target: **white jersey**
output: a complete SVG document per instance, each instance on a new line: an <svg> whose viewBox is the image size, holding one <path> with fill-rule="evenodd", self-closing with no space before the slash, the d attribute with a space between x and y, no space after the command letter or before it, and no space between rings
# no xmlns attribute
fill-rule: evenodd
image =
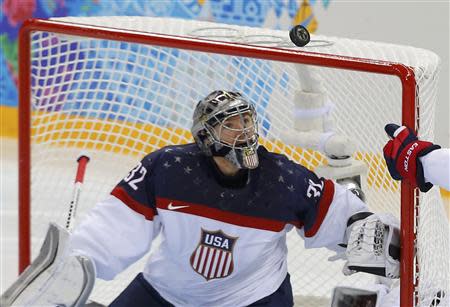
<svg viewBox="0 0 450 307"><path fill-rule="evenodd" d="M339 250L338 243L343 242L348 218L357 212L368 211L364 203L347 190L331 181L319 177L284 156L268 152L262 145L258 150L260 162L259 168L243 173L243 184L236 186L218 177L213 164L197 148L194 143L182 146L164 148L145 157L139 165L111 191L111 196L93 208L84 221L76 228L72 238L73 249L94 259L99 279L110 279L148 252L155 237L161 233L162 242L145 266L142 274L164 299L177 306L246 306L275 292L286 277L287 271L287 256L286 233L294 228L305 240L305 247L326 247L333 250Z"/></svg>
<svg viewBox="0 0 450 307"><path fill-rule="evenodd" d="M450 191L450 149L440 149L434 150L424 156L419 158L422 163L423 168L424 172L425 182L429 182Z"/></svg>

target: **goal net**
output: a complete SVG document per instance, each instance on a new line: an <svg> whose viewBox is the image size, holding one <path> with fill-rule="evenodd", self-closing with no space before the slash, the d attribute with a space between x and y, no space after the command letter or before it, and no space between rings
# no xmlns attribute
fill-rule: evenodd
<svg viewBox="0 0 450 307"><path fill-rule="evenodd" d="M314 36L307 46L300 48L291 43L287 32L274 30L165 18L133 17L81 17L28 21L22 29L20 39L20 265L23 270L38 251L50 220L64 226L71 195L77 157L83 152L91 157L79 203L78 220L97 202L105 198L114 186L145 154L167 145L193 142L190 132L192 114L196 102L214 89L238 90L256 104L259 118L261 141L269 150L282 153L313 171L335 170L361 183L370 210L393 213L401 219L402 249L402 306L429 306L438 291L448 293L449 267L448 226L438 189L422 194L406 185L391 180L382 156L382 147L388 139L383 129L386 123L403 123L417 130L421 138L433 140L433 133L439 60L433 52L410 47L332 37ZM341 272L343 261L328 262L333 253L325 249L304 249L302 240L293 230L288 236L288 265L297 306L319 306L328 305L334 286L359 286L375 282L371 276L361 273L346 278ZM97 281L92 299L107 305L143 267L144 258L111 282ZM340 154L349 156L343 165L334 166Z"/></svg>

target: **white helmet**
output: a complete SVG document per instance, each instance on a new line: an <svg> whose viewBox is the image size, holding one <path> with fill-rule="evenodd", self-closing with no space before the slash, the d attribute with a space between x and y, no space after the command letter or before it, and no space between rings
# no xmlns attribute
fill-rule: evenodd
<svg viewBox="0 0 450 307"><path fill-rule="evenodd" d="M257 167L259 163L257 154L258 142L258 132L257 115L254 105L245 100L240 93L218 90L211 93L205 98L198 102L193 115L193 125L191 131L196 143L205 154L209 156L220 156L224 157L231 162L238 168L243 168L252 169ZM228 119L235 116L239 116L240 122L242 128L237 129L226 125ZM236 132L241 132L230 142L226 142L222 137L222 133L226 130ZM246 120L251 119L250 123L244 121L244 115Z"/></svg>

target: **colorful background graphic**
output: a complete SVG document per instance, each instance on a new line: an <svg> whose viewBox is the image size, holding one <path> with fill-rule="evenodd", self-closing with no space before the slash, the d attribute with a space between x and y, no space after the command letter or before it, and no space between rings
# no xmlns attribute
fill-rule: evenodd
<svg viewBox="0 0 450 307"><path fill-rule="evenodd" d="M288 30L293 24L303 24L313 33L406 45L429 49L437 53L441 58L442 64L438 89L438 104L436 114L436 141L445 146L450 146L449 103L450 99L449 90L449 2L428 2L394 1L390 2L368 1L355 2L331 0L161 0L157 1L141 0L0 0L0 72L1 76L0 91L0 99L1 123L0 136L17 137L17 104L18 100L17 85L17 36L20 26L25 19L32 17L44 18L70 16L110 16L114 15L139 16L166 16Z"/></svg>
<svg viewBox="0 0 450 307"><path fill-rule="evenodd" d="M295 24L301 24L307 27L311 33L319 33L324 35L385 42L425 48L434 51L441 57L442 65L438 89L436 116L436 142L446 147L450 146L449 107L449 1L360 1L326 0L0 0L0 117L1 169L2 189L0 193L0 214L2 229L2 238L8 238L9 244L2 245L0 258L4 259L0 268L0 283L6 287L15 280L17 273L17 224L18 170L17 163L19 156L17 149L18 121L18 92L17 88L18 64L17 38L20 27L24 20L31 17L42 18L73 16L164 16L288 30ZM251 80L273 86L276 82L280 84L288 82L284 79L275 80L269 74ZM67 76L78 78L76 67L67 66ZM442 190L448 208L450 208L450 193ZM57 99L71 99L76 103L76 97L52 95ZM120 117L120 110L113 109L112 103L103 107L114 111ZM138 118L142 121L156 122L157 118ZM146 99L137 99L135 103L150 104ZM48 92L42 91L39 96L53 96ZM100 129L115 131L111 125ZM263 122L263 127L268 129L270 122ZM261 108L266 108L267 102L261 101ZM108 87L101 87L107 96ZM59 83L56 76L51 82ZM178 54L170 54L174 60ZM121 112L128 112L129 108L124 108ZM245 91L244 82L240 90Z"/></svg>
<svg viewBox="0 0 450 307"><path fill-rule="evenodd" d="M134 16L165 16L212 21L235 24L282 29L289 29L292 25L301 23L313 33L317 28L318 24L313 12L313 6L320 5L327 9L330 0L317 1L273 0L249 0L245 1L237 0L222 1L218 0L198 0L184 1L180 0L168 1L122 0L3 0L1 7L0 61L1 69L1 97L0 106L16 107L18 99L17 88L17 76L18 72L17 59L17 37L19 29L23 21L30 17L43 18L70 16L115 16L119 15ZM14 131L14 129L4 129L3 134L8 134L7 131Z"/></svg>

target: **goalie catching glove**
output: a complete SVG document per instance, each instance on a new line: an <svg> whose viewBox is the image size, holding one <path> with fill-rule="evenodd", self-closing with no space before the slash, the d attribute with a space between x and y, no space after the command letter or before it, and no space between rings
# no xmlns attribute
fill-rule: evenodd
<svg viewBox="0 0 450 307"><path fill-rule="evenodd" d="M345 253L347 261L344 267L343 271L345 275L350 275L356 272L363 272L391 278L399 278L400 258L400 239L399 222L392 214L375 214L368 212L362 212L354 215L349 219L345 236L346 240L346 251Z"/></svg>
<svg viewBox="0 0 450 307"><path fill-rule="evenodd" d="M395 124L389 124L385 126L385 130L389 137L392 138L383 148L384 157L390 173L393 179L399 180L404 179L408 180L414 187L419 187L420 191L425 192L431 189L433 185L429 182L425 182L424 174L422 164L419 158L431 152L432 151L440 148L440 146L426 141L420 141L412 130L404 126L399 126Z"/></svg>

